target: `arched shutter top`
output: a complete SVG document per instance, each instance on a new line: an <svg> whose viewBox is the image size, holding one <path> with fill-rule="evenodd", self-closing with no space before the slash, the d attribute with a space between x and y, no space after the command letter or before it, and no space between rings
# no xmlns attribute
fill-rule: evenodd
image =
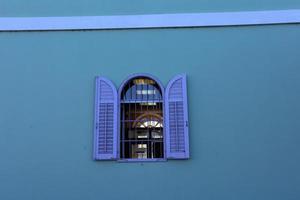
<svg viewBox="0 0 300 200"><path fill-rule="evenodd" d="M101 95L99 97L100 102L113 102L115 98L116 98L114 93L115 93L114 87L110 81L106 79L102 78L99 78L99 88L101 92Z"/></svg>
<svg viewBox="0 0 300 200"><path fill-rule="evenodd" d="M179 77L175 77L170 83L167 88L168 92L168 100L171 101L182 101L183 99L183 79L180 75Z"/></svg>
<svg viewBox="0 0 300 200"><path fill-rule="evenodd" d="M96 80L95 105L95 109L94 132L94 160L112 160L117 158L117 110L118 104L117 95L117 91L115 87L111 81L105 78L101 77L97 77Z"/></svg>
<svg viewBox="0 0 300 200"><path fill-rule="evenodd" d="M165 107L166 113L165 112L166 120L166 153L168 159L185 159L189 158L189 144L188 121L188 114L187 95L186 76L184 73L183 75L179 75L173 78L169 83L166 89L165 103Z"/></svg>

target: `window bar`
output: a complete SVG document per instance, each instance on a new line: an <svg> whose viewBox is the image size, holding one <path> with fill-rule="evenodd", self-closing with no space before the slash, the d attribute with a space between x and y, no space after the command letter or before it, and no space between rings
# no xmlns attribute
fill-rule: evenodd
<svg viewBox="0 0 300 200"><path fill-rule="evenodd" d="M155 105L154 107L155 99L155 93L154 95L153 93L152 97L151 101L152 99L151 112L153 112L154 114L155 110ZM154 140L152 131L151 134L151 140ZM153 85L152 84L152 89L155 90L155 86Z"/></svg>
<svg viewBox="0 0 300 200"><path fill-rule="evenodd" d="M143 105L141 102L139 105L140 107L139 114L142 115L144 110L143 111L144 107L143 109ZM141 92L139 95L139 101L142 102L143 96ZM138 87L139 90L142 91L142 84L139 84ZM143 134L144 134L143 131L144 133L144 129L142 126L141 129ZM141 119L141 122L138 123L141 125L143 124L142 120L144 119ZM147 150L146 148L146 152L147 154ZM147 155L146 156L147 158Z"/></svg>
<svg viewBox="0 0 300 200"><path fill-rule="evenodd" d="M121 134L122 140L121 145L122 143L122 158L125 158L125 137L124 139L125 135L125 111L126 113L125 105L127 104L123 103L121 104L122 110L122 129ZM122 91L122 99L124 99L125 101L126 98L124 94L124 91Z"/></svg>
<svg viewBox="0 0 300 200"><path fill-rule="evenodd" d="M142 102L146 102L145 101L145 94L143 93L144 89L144 84L146 83L143 83L140 85L141 89L142 92L141 93L141 98ZM143 103L141 106L141 115L144 111L145 113L145 103ZM147 156L145 157L149 158L148 153L149 148L148 146L148 142L147 143L147 150L146 148ZM140 123L144 125L143 129L143 133L145 131L147 127L145 127L145 123L142 122ZM146 135L148 134L147 132ZM144 120L143 118L142 120ZM148 140L148 138L146 139Z"/></svg>
<svg viewBox="0 0 300 200"><path fill-rule="evenodd" d="M162 141L165 141L165 125L164 127L165 121L164 122L165 117L164 106L163 100L163 96L161 97L162 101L161 116L162 116L161 129L162 140L161 145L161 157L163 158L165 157L164 152L165 152L165 148L164 144L166 144Z"/></svg>
<svg viewBox="0 0 300 200"><path fill-rule="evenodd" d="M154 98L157 99L154 101L156 101L154 110L155 112L155 114L159 115L159 98L158 100L157 95L158 95L160 94L156 92L158 92L157 86L156 84L154 88L155 92ZM154 146L153 149L153 153L154 151L155 158L159 158L160 156L156 154L156 147L158 143L157 138L153 138L154 142L155 142L153 146ZM157 131L158 127L156 127L157 126L157 122L155 127L154 127L155 131L155 132L159 132ZM158 124L160 119L157 116L155 119L156 122L157 120Z"/></svg>
<svg viewBox="0 0 300 200"><path fill-rule="evenodd" d="M147 80L146 78L145 85L143 85L143 90L146 90L145 97L145 109L144 107L145 111L143 112L147 113L146 118L145 117L146 125L145 123L146 127L145 128L147 132L147 158L151 158L151 145L150 147L151 139L151 132L150 128L151 124L149 124L149 93L149 87L148 87L150 82L148 78Z"/></svg>
<svg viewBox="0 0 300 200"><path fill-rule="evenodd" d="M154 142L155 142L153 136L152 138L154 127L152 126L153 116L154 115L149 115L150 117L150 121L149 119L150 123L150 131L149 135L150 133L151 147L151 158L154 158L155 154L154 156L154 150L156 149L152 148L155 146L153 146ZM149 101L147 102L150 102L152 97L153 100L153 94L149 94L148 97L148 98L151 97ZM150 113L154 112L150 110ZM148 86L148 91L149 89L149 84ZM151 89L152 91L152 88Z"/></svg>
<svg viewBox="0 0 300 200"><path fill-rule="evenodd" d="M137 111L139 117L142 112L142 108L140 103L138 103L137 106ZM138 93L136 97L138 102L139 102L140 95L139 97ZM138 91L140 89L140 85L137 85L136 88Z"/></svg>
<svg viewBox="0 0 300 200"><path fill-rule="evenodd" d="M161 111L160 110L160 100L159 93L157 96L159 97L157 98L159 102L159 103L156 104L156 111ZM161 119L160 120L159 117L157 120L159 124ZM156 127L160 130L162 128L158 127ZM157 144L156 142L155 145L155 149L157 145ZM158 156L161 157L161 154ZM159 132L158 130L157 132ZM157 112L157 113L158 113L159 112ZM155 150L155 152L156 152L156 151Z"/></svg>
<svg viewBox="0 0 300 200"><path fill-rule="evenodd" d="M146 114L147 112L146 118L147 124L145 125L147 125L146 129L147 127L147 132L148 136L147 139L150 140L151 140L151 134L149 126L151 125L149 125L149 121L150 121L148 117L149 117L148 102L149 91L148 90L148 83L146 83L145 87L146 85ZM151 153L152 150L149 144L147 147L147 152L148 150L149 154ZM143 86L143 91L144 89L144 84ZM146 82L148 82L147 80ZM150 155L148 157L149 158Z"/></svg>
<svg viewBox="0 0 300 200"><path fill-rule="evenodd" d="M138 116L137 115L137 101L136 103L137 97L137 91L136 93L137 89L137 85L135 83L134 86L134 94L135 98L134 109L134 118L135 122ZM137 129L137 122L136 125L134 127L134 137L137 141L138 138Z"/></svg>
<svg viewBox="0 0 300 200"><path fill-rule="evenodd" d="M152 158L156 158L156 153L155 155L156 149L156 140L157 139L153 138L153 131L157 128L155 127L156 126L152 127L152 136L151 138L153 142L152 143ZM155 94L156 96L156 91L154 86L153 84L152 88L154 88L151 90L155 91L155 92L153 92L152 98L154 101ZM155 121L155 117L154 119L152 114L152 118L151 121ZM155 112L153 111L152 111L153 113Z"/></svg>
<svg viewBox="0 0 300 200"><path fill-rule="evenodd" d="M161 147L161 156L163 159L165 155L164 154L165 150L164 152L165 145L164 147L164 141L163 143L165 136L165 128L164 124L165 124L164 118L165 120L164 115L165 115L164 110L163 96L161 96L161 102L162 100L161 109L161 117L162 115L161 130L162 142L160 143Z"/></svg>
<svg viewBox="0 0 300 200"><path fill-rule="evenodd" d="M129 142L129 158L133 157L132 156L132 145L130 140ZM131 111L132 113L131 108L131 102L128 103L129 107L128 116L129 120L131 120ZM129 85L130 99L132 102L132 93L131 82L130 80ZM127 125L129 125L127 134L127 138L129 138L129 133L131 132L131 128L132 124L130 121L129 124Z"/></svg>

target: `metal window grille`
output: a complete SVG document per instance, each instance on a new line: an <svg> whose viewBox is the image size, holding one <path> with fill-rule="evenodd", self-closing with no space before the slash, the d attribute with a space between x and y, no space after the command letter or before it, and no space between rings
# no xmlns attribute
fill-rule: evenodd
<svg viewBox="0 0 300 200"><path fill-rule="evenodd" d="M137 77L128 81L121 92L120 111L121 111L120 116L121 131L120 140L120 159L147 159L164 158L164 149L163 118L164 120L163 111L163 102L161 89L155 81L146 77Z"/></svg>

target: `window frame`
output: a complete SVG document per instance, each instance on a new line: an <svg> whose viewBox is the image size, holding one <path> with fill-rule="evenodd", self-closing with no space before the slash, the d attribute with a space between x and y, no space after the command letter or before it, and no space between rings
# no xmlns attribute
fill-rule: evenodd
<svg viewBox="0 0 300 200"><path fill-rule="evenodd" d="M120 162L156 162L163 161L161 162L167 161L166 150L166 132L165 128L166 126L165 118L166 120L165 113L165 89L163 85L160 80L156 77L150 74L146 73L134 73L129 76L125 79L123 81L120 86L117 90L118 94L117 95L117 121L118 119L117 128L117 161ZM162 95L162 103L163 107L162 111L163 115L163 145L164 157L162 158L156 158L138 159L134 158L134 159L131 158L127 159L121 158L120 153L120 138L121 128L120 124L121 104L121 97L123 88L125 87L127 83L133 79L139 77L145 77L153 80L157 83L160 88Z"/></svg>

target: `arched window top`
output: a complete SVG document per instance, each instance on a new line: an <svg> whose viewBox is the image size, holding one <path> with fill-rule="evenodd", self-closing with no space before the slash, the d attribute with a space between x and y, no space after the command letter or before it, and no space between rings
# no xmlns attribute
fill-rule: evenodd
<svg viewBox="0 0 300 200"><path fill-rule="evenodd" d="M145 101L149 102L150 101L162 101L164 93L163 95L164 90L162 85L159 80L152 76L153 75L143 74L134 74L126 79L121 85L119 94L121 95L120 98L121 101L136 101L140 102Z"/></svg>

